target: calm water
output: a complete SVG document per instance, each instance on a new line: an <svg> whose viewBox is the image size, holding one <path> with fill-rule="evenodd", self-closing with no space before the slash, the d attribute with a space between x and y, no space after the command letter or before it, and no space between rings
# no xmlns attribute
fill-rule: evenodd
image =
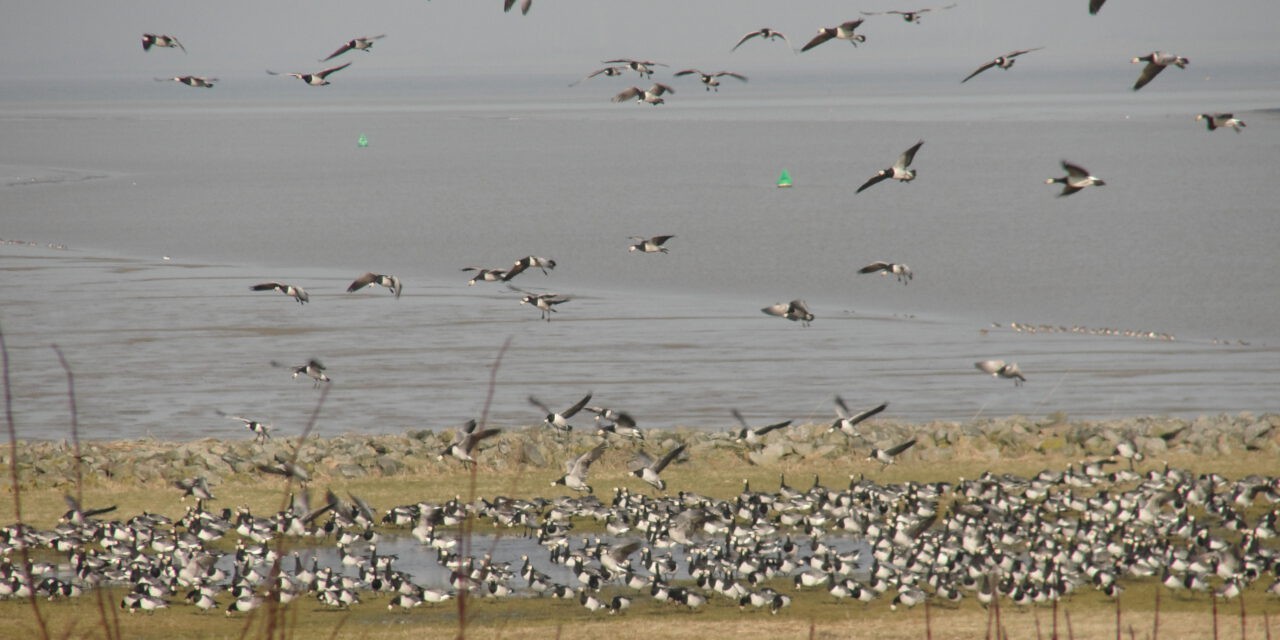
<svg viewBox="0 0 1280 640"><path fill-rule="evenodd" d="M246 436L217 412L259 417L287 433L301 429L319 394L271 363L322 359L335 381L317 427L321 434L449 427L482 411L490 365L506 337L514 339L499 371L492 418L505 427L540 420L527 395L566 407L587 391L652 427L727 428L733 406L755 420L829 419L835 393L860 406L890 400L888 417L916 421L1058 411L1083 418L1275 410L1280 383L1280 256L1274 160L1280 148L1279 92L1222 88L1142 93L1040 90L936 91L925 81L871 94L821 81L709 95L691 86L662 107L607 102L619 83L549 89L532 79L512 87L434 93L420 86L377 92L377 79L360 78L320 101L304 88L273 101L233 83L207 92L154 82L127 90L87 84L80 93L42 86L0 97L0 238L66 244L67 250L0 244L1 326L10 350L16 420L23 437L60 438L67 433L66 383L50 345L57 342L75 369L80 424L89 438ZM526 272L514 285L575 295L549 324L498 283L467 285L462 266L501 268L528 254L554 257L560 265L550 276ZM856 187L920 138L919 179L910 184L882 183L854 197ZM1065 333L1014 333L1008 322L1171 332L1176 341ZM1044 181L1066 157L1109 182L1063 199ZM406 291L398 302L383 290L345 294L347 283L366 270L400 275ZM971 363L984 357L1017 360L1030 379L1024 388L978 374ZM760 314L761 306L804 297L819 317L810 328ZM906 262L917 272L910 286L854 271L874 259ZM1243 134L1205 131L1195 113L1231 109L1250 124ZM676 234L667 255L628 254L629 235ZM312 292L310 305L247 288L266 279L296 283ZM790 191L772 186L783 167L796 179Z"/></svg>

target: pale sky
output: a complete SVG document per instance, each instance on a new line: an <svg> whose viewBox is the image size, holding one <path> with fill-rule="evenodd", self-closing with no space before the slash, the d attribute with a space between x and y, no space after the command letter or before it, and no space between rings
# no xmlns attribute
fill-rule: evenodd
<svg viewBox="0 0 1280 640"><path fill-rule="evenodd" d="M728 51L742 34L766 26L785 32L797 49L821 27L860 17L859 12L942 6L945 2L919 4L894 0L537 0L528 16L502 12L500 0L323 0L304 3L245 0L76 1L14 0L5 5L0 26L0 78L161 75L261 76L264 69L304 73L325 68L318 61L350 38L387 34L369 54L354 52L341 57L357 62L343 74L425 74L551 73L571 79L600 67L600 60L612 57L645 58L682 67L745 72L877 70L892 71L968 70L1010 50L1043 46L1034 56L1041 70L1118 66L1137 76L1127 59L1158 49L1189 57L1197 74L1221 73L1245 65L1263 70L1257 81L1274 85L1280 74L1280 1L1236 0L1212 4L1187 0L1110 0L1097 16L1087 14L1087 0L958 0L955 9L927 13L921 24L908 24L894 16L870 16L860 30L869 40L857 49L837 40L795 57L780 43L750 42L731 55ZM141 49L140 38L145 31L177 36L189 51ZM1019 61L1020 68L1033 68L1030 54Z"/></svg>

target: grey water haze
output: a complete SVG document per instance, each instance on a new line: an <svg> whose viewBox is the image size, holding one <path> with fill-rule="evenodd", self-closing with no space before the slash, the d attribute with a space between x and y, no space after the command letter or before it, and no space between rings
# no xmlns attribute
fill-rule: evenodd
<svg viewBox="0 0 1280 640"><path fill-rule="evenodd" d="M319 394L271 361L296 365L318 357L335 380L317 426L318 433L446 428L481 414L492 360L509 336L490 418L498 427L539 422L527 395L564 408L590 390L599 404L627 410L645 427L728 428L734 407L753 420L831 420L834 394L862 407L889 400L887 419L920 421L1059 412L1082 418L1273 411L1280 382L1276 183L1280 90L1173 68L1138 95L1127 90L1138 67L1125 68L1118 87L1096 87L1081 77L1068 89L1028 77L1032 53L1007 73L991 70L959 89L931 74L887 79L873 92L837 86L822 76L793 76L706 92L691 80L662 106L609 103L607 97L636 79L596 79L568 89L568 77L466 82L351 75L324 89L264 76L205 90L142 79L127 87L92 78L67 84L23 79L21 93L0 93L0 237L39 245L0 244L1 324L10 352L15 415L22 438L62 438L67 432L66 380L49 345L57 342L74 368L82 434L89 438L250 436L218 412L273 422L284 435L300 432ZM500 283L466 284L465 266L501 268L530 253L558 260L550 276L532 269L511 282L521 288L574 295L547 323ZM914 183L883 182L855 197L856 187L921 138ZM1062 175L1061 159L1079 163L1109 183L1063 199L1043 180ZM1065 332L1014 332L1008 323L1166 332L1176 340ZM364 270L399 275L406 287L400 301L379 288L346 294L347 285ZM803 298L818 316L810 328L763 314L762 306ZM974 360L1016 360L1029 379L1023 388L976 371ZM1205 131L1195 114L1230 109L1249 124L1243 133ZM907 263L917 274L909 285L855 270L876 259ZM668 254L628 254L628 236L675 235ZM310 304L248 287L272 279L309 290ZM785 167L797 186L778 190L773 183Z"/></svg>

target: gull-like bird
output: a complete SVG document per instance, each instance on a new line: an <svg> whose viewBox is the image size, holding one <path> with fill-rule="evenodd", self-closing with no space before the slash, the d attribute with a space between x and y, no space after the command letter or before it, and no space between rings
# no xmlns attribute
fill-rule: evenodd
<svg viewBox="0 0 1280 640"><path fill-rule="evenodd" d="M526 256L526 257L518 259L502 278L503 281L509 281L524 271L532 267L536 267L542 270L543 274L548 276L548 270L556 268L556 261L552 259L535 256Z"/></svg>
<svg viewBox="0 0 1280 640"><path fill-rule="evenodd" d="M142 38L142 44L144 51L149 51L151 47L172 48L179 48L186 54L185 48L174 36L145 33Z"/></svg>
<svg viewBox="0 0 1280 640"><path fill-rule="evenodd" d="M532 0L521 0L520 9L522 15L527 15L531 8ZM517 0L504 0L504 12L510 12Z"/></svg>
<svg viewBox="0 0 1280 640"><path fill-rule="evenodd" d="M1082 167L1064 160L1060 162L1067 175L1059 178L1050 178L1045 180L1045 184L1052 184L1059 183L1064 185L1063 190L1059 193L1058 197L1068 196L1089 186L1105 186L1106 182L1092 175Z"/></svg>
<svg viewBox="0 0 1280 640"><path fill-rule="evenodd" d="M528 396L528 401L535 406L539 407L545 414L544 423L556 429L563 431L571 431L573 427L569 424L568 420L582 410L591 399L593 394L589 393L576 403L567 409L561 412L552 411L547 405L543 403L533 396Z"/></svg>
<svg viewBox="0 0 1280 640"><path fill-rule="evenodd" d="M986 70L995 67L1007 70L1013 66L1016 57L1023 55L1027 53L1042 49L1044 47L1038 47L1030 49L1017 50L998 57L984 64L970 74L961 81L963 83Z"/></svg>
<svg viewBox="0 0 1280 640"><path fill-rule="evenodd" d="M1131 63L1145 62L1147 63L1133 87L1134 92L1139 90L1150 82L1167 67L1171 65L1184 69L1190 60L1183 57L1157 51L1144 56L1132 58Z"/></svg>
<svg viewBox="0 0 1280 640"><path fill-rule="evenodd" d="M867 459L879 462L885 466L896 463L896 457L907 450L917 442L913 439L886 450L882 450L873 448Z"/></svg>
<svg viewBox="0 0 1280 640"><path fill-rule="evenodd" d="M765 426L756 428L751 427L739 411L735 408L730 411L743 428L735 431L734 436L735 440L745 443L749 448L764 444L764 436L773 431L789 426L793 422L789 420Z"/></svg>
<svg viewBox="0 0 1280 640"><path fill-rule="evenodd" d="M349 293L354 292L363 288L374 284L388 288L393 293L398 300L402 291L402 283L398 277L391 275L375 274L371 272L366 272L353 281L346 291Z"/></svg>
<svg viewBox="0 0 1280 640"><path fill-rule="evenodd" d="M455 436L454 441L438 454L437 459L442 461L446 455L462 461L464 465L477 463L472 453L475 448L481 441L496 435L501 431L497 428L490 428L477 431L460 430Z"/></svg>
<svg viewBox="0 0 1280 640"><path fill-rule="evenodd" d="M637 71L642 77L651 78L654 66L668 66L668 65L651 61L642 61L631 59L615 59L602 61L602 63L608 65L621 64L632 70Z"/></svg>
<svg viewBox="0 0 1280 640"><path fill-rule="evenodd" d="M899 282L907 285L913 277L913 273L908 265L881 261L875 261L865 266L858 270L858 274L863 274L880 273L882 276L892 274L896 276Z"/></svg>
<svg viewBox="0 0 1280 640"><path fill-rule="evenodd" d="M318 61L322 62L326 62L349 51L360 51L369 52L375 41L385 37L385 33L377 36L356 38L347 42L327 57Z"/></svg>
<svg viewBox="0 0 1280 640"><path fill-rule="evenodd" d="M552 482L551 486L563 485L575 491L584 492L589 494L593 493L593 489L587 484L586 480L590 465L601 457L607 446L603 441L592 449L566 462L565 467L566 473L558 479Z"/></svg>
<svg viewBox="0 0 1280 640"><path fill-rule="evenodd" d="M877 183L890 178L905 182L910 182L918 176L916 170L907 168L911 165L917 152L923 144L923 139L899 155L896 162L889 168L879 171L862 185L856 192L860 193Z"/></svg>
<svg viewBox="0 0 1280 640"><path fill-rule="evenodd" d="M656 82L646 89L633 86L615 95L610 101L617 103L635 98L638 103L647 103L653 105L665 104L665 100L661 96L668 93L674 94L675 90L668 85Z"/></svg>
<svg viewBox="0 0 1280 640"><path fill-rule="evenodd" d="M644 451L640 451L631 462L631 474L641 479L660 491L665 491L667 483L658 476L668 465L673 460L684 451L685 445L681 444L670 451L656 462Z"/></svg>
<svg viewBox="0 0 1280 640"><path fill-rule="evenodd" d="M276 290L283 294L293 297L299 304L303 304L309 301L309 295L303 288L289 284L273 281L250 286L251 290L256 291L261 291Z"/></svg>
<svg viewBox="0 0 1280 640"><path fill-rule="evenodd" d="M783 39L790 48L789 41L785 35L768 27L766 27L744 35L735 45L730 52L734 51L744 43L753 38L758 37L764 40L773 40L779 38Z"/></svg>
<svg viewBox="0 0 1280 640"><path fill-rule="evenodd" d="M1021 386L1026 379L1015 362L1011 362L1007 363L1002 360L982 360L974 363L976 368L995 377L999 377L1014 380L1015 386Z"/></svg>
<svg viewBox="0 0 1280 640"><path fill-rule="evenodd" d="M660 235L649 238L645 238L641 236L633 236L630 238L634 243L629 247L629 251L634 252L652 253L657 252L667 253L668 249L663 246L665 242L676 236L673 235Z"/></svg>
<svg viewBox="0 0 1280 640"><path fill-rule="evenodd" d="M622 75L630 67L624 66L607 66L591 73L581 79L569 84L570 88L585 80L590 79L599 75L614 77Z"/></svg>
<svg viewBox="0 0 1280 640"><path fill-rule="evenodd" d="M859 42L865 42L866 37L855 33L855 29L863 23L863 18L845 22L836 27L818 29L818 33L802 48L801 52L807 51L832 39L839 39L849 41L855 48Z"/></svg>
<svg viewBox="0 0 1280 640"><path fill-rule="evenodd" d="M839 431L851 437L857 437L861 435L856 429L856 425L885 410L890 403L886 402L855 414L851 412L841 397L837 395L835 399L837 418L831 425L830 431Z"/></svg>
<svg viewBox="0 0 1280 640"><path fill-rule="evenodd" d="M270 75L284 75L294 77L300 79L310 86L323 86L332 84L326 79L328 75L346 68L352 64L350 61L340 66L329 68L319 72L311 73L281 73L269 70L265 71Z"/></svg>
<svg viewBox="0 0 1280 640"><path fill-rule="evenodd" d="M260 442L264 442L270 439L270 433L273 425L255 420L238 416L227 416L228 419L239 421L244 424L245 428L254 434L255 441Z"/></svg>
<svg viewBox="0 0 1280 640"><path fill-rule="evenodd" d="M1209 131L1213 131L1218 128L1223 127L1232 127L1237 133L1241 133L1241 128L1246 126L1242 120L1235 118L1233 114L1229 113L1219 113L1215 114L1199 114L1196 119L1205 121Z"/></svg>
<svg viewBox="0 0 1280 640"><path fill-rule="evenodd" d="M867 12L865 11L859 12L865 15L871 16L876 15L900 15L905 22L920 24L922 14L933 11L939 11L953 8L958 5L954 3L949 5L940 7L925 8L909 11L893 10L882 12Z"/></svg>
<svg viewBox="0 0 1280 640"><path fill-rule="evenodd" d="M497 269L488 269L477 267L467 267L460 269L463 271L473 271L477 274L468 281L468 285L473 285L478 281L484 281L488 282L504 280L507 273L507 270Z"/></svg>
<svg viewBox="0 0 1280 640"><path fill-rule="evenodd" d="M803 326L809 326L815 317L803 300L797 299L787 303L777 303L761 309L766 314L784 318L793 321L797 321L801 322Z"/></svg>
<svg viewBox="0 0 1280 640"><path fill-rule="evenodd" d="M718 78L726 76L734 78L746 83L749 79L744 75L733 72L721 71L709 74L700 71L696 69L687 69L675 73L674 76L679 77L696 74L700 76L700 80L704 85L706 90L710 91L714 90L718 92L718 88L721 84Z"/></svg>
<svg viewBox="0 0 1280 640"><path fill-rule="evenodd" d="M157 81L165 82L172 81L184 84L188 86L200 88L212 88L215 82L219 82L219 78L212 78L188 75L184 76L165 78L153 78Z"/></svg>

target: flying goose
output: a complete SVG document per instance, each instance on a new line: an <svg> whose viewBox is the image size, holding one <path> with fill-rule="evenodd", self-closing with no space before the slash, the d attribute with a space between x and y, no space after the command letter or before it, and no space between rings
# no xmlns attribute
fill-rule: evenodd
<svg viewBox="0 0 1280 640"><path fill-rule="evenodd" d="M744 82L748 81L747 77L737 73L725 71L721 71L711 74L704 73L696 69L687 69L675 73L674 76L679 77L696 74L700 76L700 80L704 85L707 91L714 90L718 92L718 88L720 85L719 77L726 76L734 78Z"/></svg>
<svg viewBox="0 0 1280 640"><path fill-rule="evenodd" d="M142 36L142 45L145 51L149 51L150 47L175 48L179 48L186 54L185 48L175 37L167 35L160 35L147 33Z"/></svg>
<svg viewBox="0 0 1280 640"><path fill-rule="evenodd" d="M667 253L668 249L663 246L665 242L676 236L673 235L659 235L647 239L641 236L632 236L630 239L635 243L630 246L628 250L632 252L640 251L638 252L651 253L658 252Z"/></svg>
<svg viewBox="0 0 1280 640"><path fill-rule="evenodd" d="M83 526L88 518L105 513L113 512L117 509L116 505L101 508L91 509L83 509L79 501L75 498L68 494L64 494L64 501L69 508L62 516L60 521L73 524L79 526Z"/></svg>
<svg viewBox="0 0 1280 640"><path fill-rule="evenodd" d="M528 401L539 408L545 412L544 423L556 429L563 431L571 431L572 427L567 421L584 408L591 398L593 394L589 393L576 403L564 411L558 413L553 411L546 405L533 396L528 396Z"/></svg>
<svg viewBox="0 0 1280 640"><path fill-rule="evenodd" d="M591 73L581 79L574 82L569 85L571 87L576 85L585 80L601 75L612 77L620 76L624 72L630 68L626 66L607 66Z"/></svg>
<svg viewBox="0 0 1280 640"><path fill-rule="evenodd" d="M1241 128L1246 126L1244 122L1236 118L1230 113L1218 113L1216 114L1200 114L1195 118L1198 120L1205 120L1208 130L1213 131L1218 128L1223 127L1232 127L1237 133L1241 133Z"/></svg>
<svg viewBox="0 0 1280 640"><path fill-rule="evenodd" d="M651 78L653 71L652 67L657 66L668 66L668 65L651 61L641 61L630 59L614 59L601 62L608 65L619 64L625 65L629 69L637 71L642 77Z"/></svg>
<svg viewBox="0 0 1280 640"><path fill-rule="evenodd" d="M438 454L437 459L442 461L445 456L450 456L463 462L465 467L466 463L474 465L476 461L472 454L478 443L499 433L501 429L495 428L490 428L477 431L461 429L455 434L454 441Z"/></svg>
<svg viewBox="0 0 1280 640"><path fill-rule="evenodd" d="M309 295L303 288L292 285L273 281L250 286L252 291L261 291L276 290L283 294L291 296L301 305L309 301Z"/></svg>
<svg viewBox="0 0 1280 640"><path fill-rule="evenodd" d="M292 377L295 379L302 375L312 378L317 386L321 383L327 383L332 381L324 372L325 368L318 360L313 358L303 365L296 367L292 367Z"/></svg>
<svg viewBox="0 0 1280 640"><path fill-rule="evenodd" d="M219 78L212 78L189 75L185 76L166 78L153 78L157 81L165 82L170 81L178 82L192 87L205 88L212 88L215 82L218 82Z"/></svg>
<svg viewBox="0 0 1280 640"><path fill-rule="evenodd" d="M521 0L520 10L522 15L527 15L531 7L532 0ZM516 0L504 0L504 12L509 12L515 4Z"/></svg>
<svg viewBox="0 0 1280 640"><path fill-rule="evenodd" d="M388 288L393 293L397 299L401 296L402 284L398 277L390 275L375 274L371 272L366 272L353 281L346 291L349 293L354 292L367 286L374 284Z"/></svg>
<svg viewBox="0 0 1280 640"><path fill-rule="evenodd" d="M734 432L734 439L739 442L744 442L749 448L764 444L764 436L773 431L779 429L789 426L793 422L789 420L757 428L751 428L740 412L735 408L730 411L743 428Z"/></svg>
<svg viewBox="0 0 1280 640"><path fill-rule="evenodd" d="M815 317L803 300L797 299L787 303L777 303L761 309L763 313L784 318L793 321L800 321L803 326L809 326Z"/></svg>
<svg viewBox="0 0 1280 640"><path fill-rule="evenodd" d="M299 73L280 73L269 70L265 71L270 75L285 75L294 77L300 79L310 86L323 86L332 84L325 79L330 74L344 69L353 63L350 62L318 72L305 74Z"/></svg>
<svg viewBox="0 0 1280 640"><path fill-rule="evenodd" d="M504 280L507 273L507 270L495 269L488 269L477 267L467 267L460 269L463 271L475 271L476 275L468 281L468 286L473 285L478 281L484 281L488 282Z"/></svg>
<svg viewBox="0 0 1280 640"><path fill-rule="evenodd" d="M551 486L563 485L575 491L593 493L593 489L587 484L586 479L590 465L600 458L607 446L603 441L592 449L566 462L565 467L566 473L558 479L552 482Z"/></svg>
<svg viewBox="0 0 1280 640"><path fill-rule="evenodd" d="M896 463L896 457L908 449L916 443L915 438L886 450L882 450L873 448L866 460L879 462L885 466Z"/></svg>
<svg viewBox="0 0 1280 640"><path fill-rule="evenodd" d="M855 29L863 23L863 18L845 22L836 27L819 29L818 33L802 48L801 52L807 51L832 39L840 39L849 41L855 48L859 42L865 42L866 36L854 33Z"/></svg>
<svg viewBox="0 0 1280 640"><path fill-rule="evenodd" d="M917 171L909 168L917 152L923 144L923 139L901 154L893 165L887 169L880 170L860 187L856 193L860 193L876 183L890 178L909 183L917 177Z"/></svg>
<svg viewBox="0 0 1280 640"><path fill-rule="evenodd" d="M837 418L831 425L830 431L839 431L851 437L857 437L861 435L855 428L861 422L885 410L890 403L886 402L853 415L839 394L835 398Z"/></svg>
<svg viewBox="0 0 1280 640"><path fill-rule="evenodd" d="M637 103L647 103L653 105L664 104L665 100L659 97L667 93L675 93L674 89L668 85L656 82L647 89L643 89L633 86L615 95L610 101L617 103L636 98Z"/></svg>
<svg viewBox="0 0 1280 640"><path fill-rule="evenodd" d="M557 311L555 306L571 300L572 296L555 293L543 293L539 294L512 287L510 288L523 294L519 304L530 304L540 310L541 314L541 318L549 322L551 319L551 314Z"/></svg>
<svg viewBox="0 0 1280 640"><path fill-rule="evenodd" d="M596 414L595 419L598 423L602 421L608 421L613 428L606 429L603 427L599 430L635 438L643 439L643 434L638 431L636 421L629 413L606 407L592 406L586 406L585 409ZM621 432L618 428L624 429Z"/></svg>
<svg viewBox="0 0 1280 640"><path fill-rule="evenodd" d="M883 276L891 273L897 276L898 281L904 284L908 284L913 277L913 273L908 265L881 261L875 261L858 270L859 274L879 273Z"/></svg>
<svg viewBox="0 0 1280 640"><path fill-rule="evenodd" d="M1030 49L1022 50L1017 50L998 57L984 64L967 76L960 82L964 83L985 70L995 67L1007 70L1013 66L1016 57L1030 52L1042 49L1044 47L1038 47Z"/></svg>
<svg viewBox="0 0 1280 640"><path fill-rule="evenodd" d="M271 424L262 423L259 421L238 416L226 416L230 419L242 422L247 429L254 434L255 441L264 442L270 439Z"/></svg>
<svg viewBox="0 0 1280 640"><path fill-rule="evenodd" d="M779 38L783 39L790 48L790 42L785 35L768 27L766 27L744 35L731 50L731 52L735 50L748 40L755 37L759 37L763 40L771 40Z"/></svg>
<svg viewBox="0 0 1280 640"><path fill-rule="evenodd" d="M322 62L326 62L351 50L369 52L375 41L385 37L385 33L377 36L356 38L347 42L327 57L318 61Z"/></svg>
<svg viewBox="0 0 1280 640"><path fill-rule="evenodd" d="M974 363L976 368L995 377L999 377L1013 379L1016 386L1021 386L1026 379L1022 374L1017 364L1013 362L1006 363L1002 360L982 360Z"/></svg>
<svg viewBox="0 0 1280 640"><path fill-rule="evenodd" d="M861 14L870 16L879 15L901 15L905 22L919 24L921 20L921 14L933 11L938 11L950 9L958 5L954 3L949 5L941 7L926 8L910 11L893 10L882 12L870 12L862 11Z"/></svg>
<svg viewBox="0 0 1280 640"><path fill-rule="evenodd" d="M1096 15L1103 5L1106 0L1089 0L1089 13L1092 15Z"/></svg>
<svg viewBox="0 0 1280 640"><path fill-rule="evenodd" d="M523 258L518 259L502 278L503 281L509 281L527 269L533 267L541 269L544 275L548 275L548 270L556 268L556 260L534 256L527 256Z"/></svg>
<svg viewBox="0 0 1280 640"><path fill-rule="evenodd" d="M1149 83L1169 65L1174 65L1180 68L1185 68L1189 60L1183 57L1157 51L1144 56L1133 58L1130 63L1147 62L1139 78L1133 86L1133 90L1137 91Z"/></svg>
<svg viewBox="0 0 1280 640"><path fill-rule="evenodd" d="M640 451L631 462L632 474L641 479L660 491L665 491L668 484L658 476L669 463L684 451L685 445L681 444L670 451L656 462L644 451Z"/></svg>
<svg viewBox="0 0 1280 640"><path fill-rule="evenodd" d="M1086 187L1093 186L1105 186L1107 182L1091 175L1086 169L1062 159L1061 165L1067 173L1065 177L1045 179L1046 184L1060 183L1064 185L1063 190L1059 193L1058 197L1068 196Z"/></svg>
<svg viewBox="0 0 1280 640"><path fill-rule="evenodd" d="M205 477L201 476L192 478L178 480L174 482L174 486L185 491L180 500L185 500L185 497L191 496L199 501L210 501L215 499Z"/></svg>

